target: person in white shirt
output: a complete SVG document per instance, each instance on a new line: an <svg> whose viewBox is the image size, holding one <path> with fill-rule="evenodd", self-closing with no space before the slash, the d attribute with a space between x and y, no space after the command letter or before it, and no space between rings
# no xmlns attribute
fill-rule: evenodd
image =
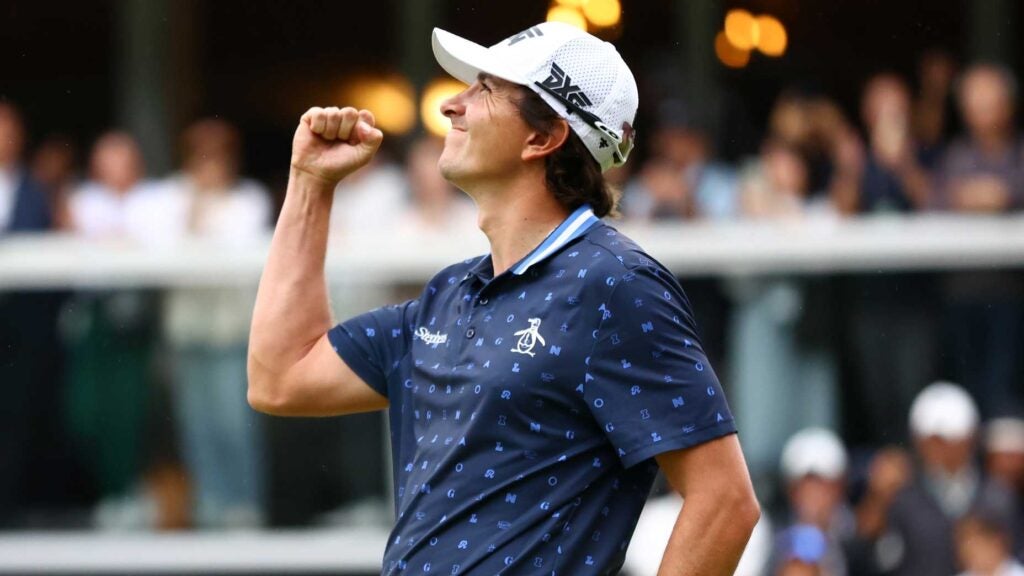
<svg viewBox="0 0 1024 576"><path fill-rule="evenodd" d="M90 162L90 179L72 192L68 206L73 231L93 239L149 240L156 234L163 212L160 208L160 194L153 182L144 178L145 169L138 144L132 136L123 132L113 131L102 135L93 146Z"/></svg>
<svg viewBox="0 0 1024 576"><path fill-rule="evenodd" d="M261 468L262 438L251 430L257 423L254 412L246 405L246 352L248 331L256 285L246 287L212 288L191 287L171 290L164 299L164 335L173 352L172 397L178 423L179 441L194 491L193 522L201 528L225 528L255 526L262 522L263 477ZM172 243L194 237L224 251L264 241L269 229L271 206L268 192L260 183L240 176L241 138L235 127L220 119L203 119L188 127L182 135L182 170L164 181L161 192L166 206L164 230Z"/></svg>
<svg viewBox="0 0 1024 576"><path fill-rule="evenodd" d="M123 525L121 512L143 504L144 493L138 491L146 464L148 411L154 387L152 368L155 350L156 300L151 292L133 289L121 289L114 291L79 291L65 308L61 323L69 354L69 426L76 443L98 484L102 499L95 511L95 520L100 527ZM111 131L99 137L92 148L89 165L89 180L75 189L67 200L72 233L89 242L132 244L149 240L163 212L159 208L159 194L153 182L145 179L145 169L138 143L128 132Z"/></svg>

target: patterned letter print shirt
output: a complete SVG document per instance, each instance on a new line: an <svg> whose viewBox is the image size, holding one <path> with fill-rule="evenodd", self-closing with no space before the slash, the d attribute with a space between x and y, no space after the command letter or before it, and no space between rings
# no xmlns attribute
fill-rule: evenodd
<svg viewBox="0 0 1024 576"><path fill-rule="evenodd" d="M569 216L539 247L505 273L493 278L490 256L471 259L445 269L429 282L418 299L375 310L335 326L328 335L339 356L369 385L388 398L397 520L383 560L383 574L580 576L616 574L657 471L655 454L693 446L736 431L719 383L698 341L689 302L671 273L584 206Z"/></svg>

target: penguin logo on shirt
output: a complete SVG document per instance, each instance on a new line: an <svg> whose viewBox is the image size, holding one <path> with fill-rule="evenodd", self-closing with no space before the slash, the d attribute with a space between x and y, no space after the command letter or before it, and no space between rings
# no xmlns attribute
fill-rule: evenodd
<svg viewBox="0 0 1024 576"><path fill-rule="evenodd" d="M539 333L539 327L541 323L541 319L537 318L529 318L530 327L516 332L513 334L519 337L516 348L511 349L512 352L528 355L532 357L536 355L532 350L538 342L543 346L545 345L545 340Z"/></svg>

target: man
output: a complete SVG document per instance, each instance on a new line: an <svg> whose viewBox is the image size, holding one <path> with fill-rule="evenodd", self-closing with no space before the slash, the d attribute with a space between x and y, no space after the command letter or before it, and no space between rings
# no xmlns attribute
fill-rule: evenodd
<svg viewBox="0 0 1024 576"><path fill-rule="evenodd" d="M860 573L850 561L851 546L856 544L856 517L847 503L848 456L841 439L829 429L812 427L797 432L786 443L781 455L781 474L785 482L788 507L786 518L789 527L777 538L777 545L784 542L786 533L801 526L809 526L820 530L826 541L826 549L820 561L822 573L834 576ZM776 552L782 551L785 546L776 546ZM777 564L780 558L775 558L773 564Z"/></svg>
<svg viewBox="0 0 1024 576"><path fill-rule="evenodd" d="M958 83L957 98L966 133L951 144L941 161L935 203L939 208L963 214L1007 214L1024 209L1024 140L1016 125L1017 79L1010 70L995 64L976 64L967 69ZM1022 367L1019 351L1024 332L1024 280L1016 270L995 269L948 274L939 290L946 304L944 324L947 368L980 403L981 416L986 419L1024 411L1024 399L1018 386Z"/></svg>
<svg viewBox="0 0 1024 576"><path fill-rule="evenodd" d="M976 437L979 423L978 409L973 399L961 386L947 382L935 382L924 388L913 401L910 411L909 426L918 463L915 479L897 493L888 512L887 532L876 541L876 558L882 572L899 576L930 576L940 574L956 574L955 524L973 509L980 506L1003 510L1013 509L1013 498L1002 487L984 477L975 462Z"/></svg>
<svg viewBox="0 0 1024 576"><path fill-rule="evenodd" d="M339 180L369 161L383 138L368 111L311 108L303 117L294 137L290 183L257 297L249 352L249 402L258 409L279 415L329 415L390 408L397 522L385 553L383 573L615 575L658 466L686 499L659 571L662 576L731 574L759 514L728 407L698 341L686 299L670 273L599 218L615 208L600 171L624 163L630 150L637 99L635 80L612 46L571 27L549 22L530 28L488 49L443 31L434 31L433 49L442 67L471 86L441 105L453 124L438 164L443 175L477 202L479 225L490 241L491 254L447 267L428 283L419 300L373 311L332 328L323 268L332 191Z"/></svg>
<svg viewBox="0 0 1024 576"><path fill-rule="evenodd" d="M45 192L21 165L21 156L25 138L25 131L20 112L11 104L0 100L0 234L33 231L42 231L48 229L51 224L50 212L47 205Z"/></svg>
<svg viewBox="0 0 1024 576"><path fill-rule="evenodd" d="M4 474L0 476L0 529L17 526L28 501L30 486L39 485L39 478L52 478L53 467L48 464L60 459L45 461L35 456L41 454L53 455L64 435L54 405L61 396L59 372L61 357L55 327L61 297L52 291L0 291L0 381L3 385L6 399L0 410L0 462L4 462ZM51 216L44 188L36 182L22 164L22 155L26 137L26 131L21 112L13 104L0 99L0 243L7 234L45 233L51 226ZM50 490L55 484L48 484L42 491Z"/></svg>
<svg viewBox="0 0 1024 576"><path fill-rule="evenodd" d="M915 395L923 384L934 379L934 364L937 356L935 278L928 273L858 275L843 281L849 288L847 313L852 364L864 407L864 430L868 431L867 438L879 443L898 443L907 440L906 414ZM930 200L932 185L928 170L935 167L925 162L927 154L914 138L911 124L912 102L910 89L902 78L889 72L870 77L862 91L861 118L866 131L867 142L856 210L863 214L908 213L924 209Z"/></svg>

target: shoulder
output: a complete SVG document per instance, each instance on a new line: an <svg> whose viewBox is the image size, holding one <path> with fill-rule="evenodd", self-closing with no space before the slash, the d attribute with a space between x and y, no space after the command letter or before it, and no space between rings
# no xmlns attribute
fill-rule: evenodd
<svg viewBox="0 0 1024 576"><path fill-rule="evenodd" d="M582 245L592 247L594 252L603 251L609 257L601 258L596 262L600 272L621 280L622 286L615 291L631 291L663 288L678 289L678 284L670 270L645 251L632 239L611 226L602 222L598 224L584 236Z"/></svg>

